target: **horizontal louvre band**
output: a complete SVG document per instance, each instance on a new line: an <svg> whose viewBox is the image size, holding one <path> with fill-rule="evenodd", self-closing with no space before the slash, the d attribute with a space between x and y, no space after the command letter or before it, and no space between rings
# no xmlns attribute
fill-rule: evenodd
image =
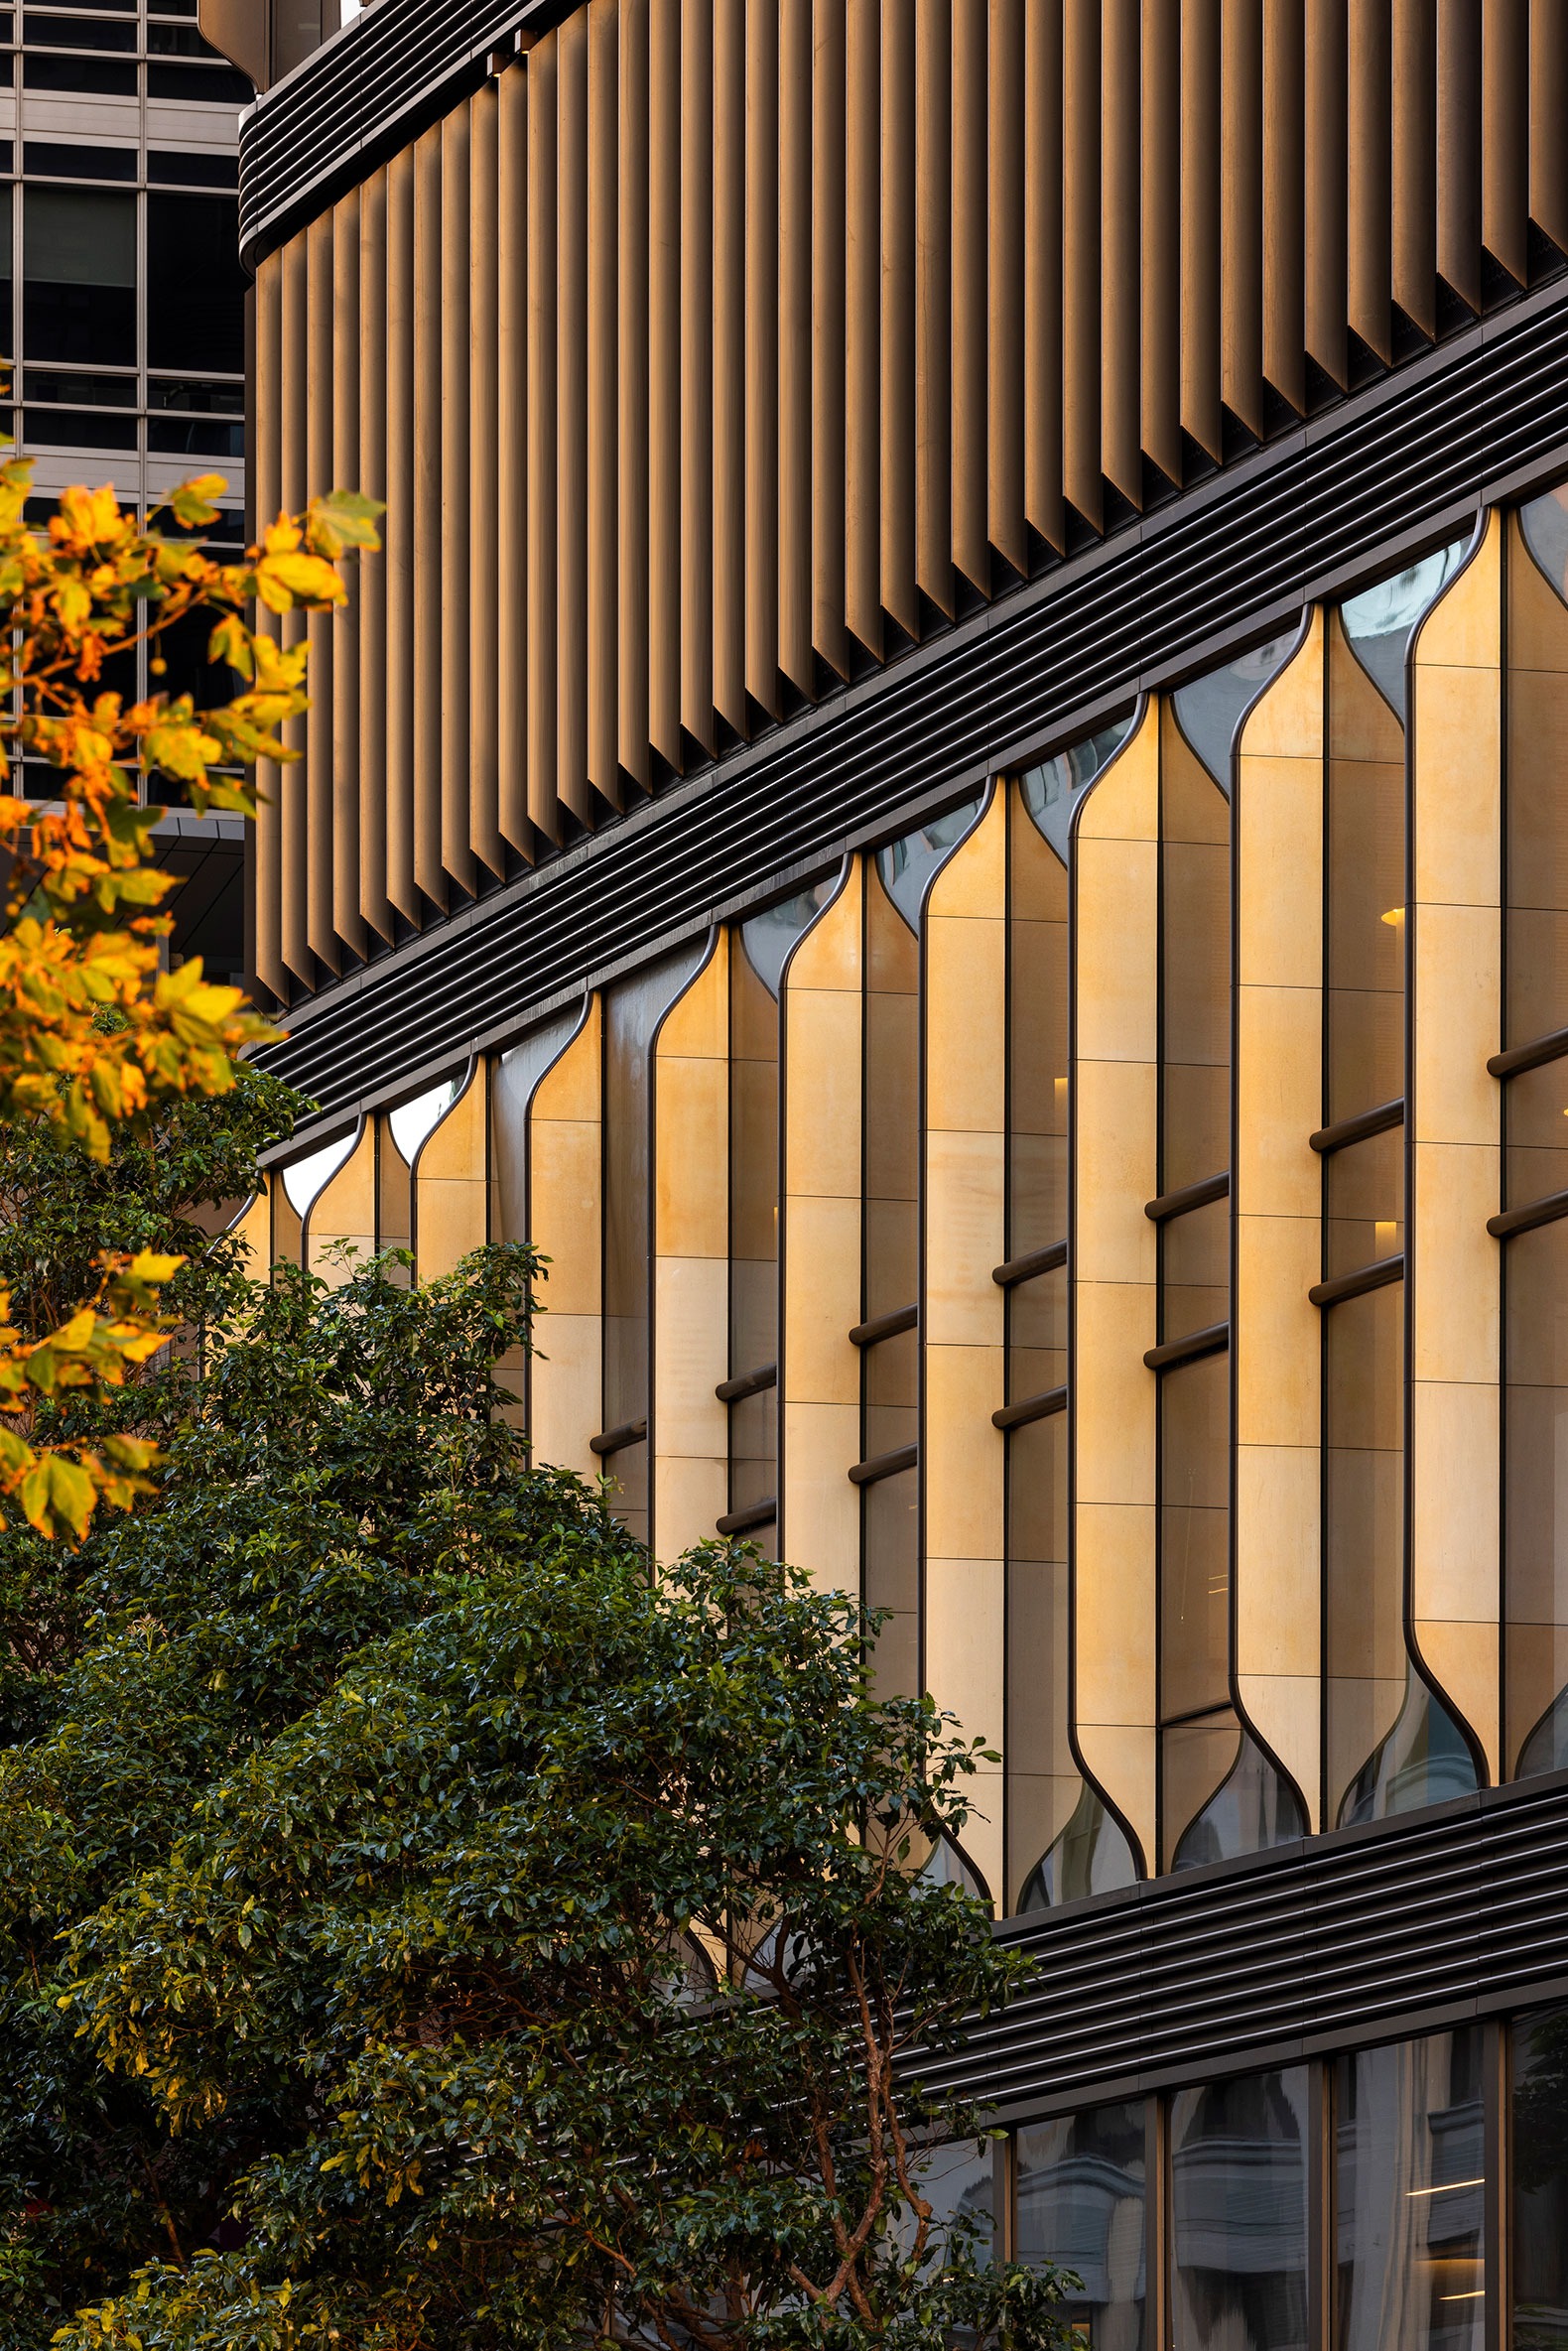
<svg viewBox="0 0 1568 2351"><path fill-rule="evenodd" d="M1499 1080L1506 1080L1568 1055L1568 1028L1563 1028L1489 1057L1487 1068L1490 1075Z"/></svg>
<svg viewBox="0 0 1568 2351"><path fill-rule="evenodd" d="M1043 1248L1016 1257L994 1267L991 1279L999 1286L1010 1287L1043 1273L1065 1266L1067 1255L1067 1241L1063 1240Z"/></svg>
<svg viewBox="0 0 1568 2351"><path fill-rule="evenodd" d="M740 1535L776 1520L778 1507L777 1497L770 1497L719 1517L717 1522L717 1533L726 1537Z"/></svg>
<svg viewBox="0 0 1568 2351"><path fill-rule="evenodd" d="M991 1416L992 1424L999 1430L1004 1431L1065 1411L1068 1400L1068 1388L1063 1385L1007 1405L993 1412Z"/></svg>
<svg viewBox="0 0 1568 2351"><path fill-rule="evenodd" d="M871 1347L884 1340L914 1329L918 1321L918 1305L911 1304L865 1321L853 1327L849 1334L850 1343L860 1349Z"/></svg>
<svg viewBox="0 0 1568 2351"><path fill-rule="evenodd" d="M1405 1269L1404 1255L1400 1253L1372 1263L1315 1285L1308 1292L1310 1302L1317 1307L1326 1308L1401 1280Z"/></svg>
<svg viewBox="0 0 1568 2351"><path fill-rule="evenodd" d="M1402 1125L1404 1118L1403 1098L1381 1105L1362 1113L1334 1122L1315 1132L1309 1137L1310 1148L1320 1154L1329 1154Z"/></svg>
<svg viewBox="0 0 1568 2351"><path fill-rule="evenodd" d="M850 1482L860 1487L869 1485L917 1467L918 1449L914 1444L872 1457L853 1466L848 1473Z"/></svg>
<svg viewBox="0 0 1568 2351"><path fill-rule="evenodd" d="M1171 1369L1227 1349L1230 1344L1230 1323L1222 1322L1175 1338L1147 1351L1142 1358L1146 1367L1155 1371Z"/></svg>
<svg viewBox="0 0 1568 2351"><path fill-rule="evenodd" d="M771 1363L724 1380L716 1387L716 1397L726 1404L736 1402L775 1386L777 1381L777 1363Z"/></svg>
<svg viewBox="0 0 1568 2351"><path fill-rule="evenodd" d="M604 1457L644 1441L648 1432L648 1424L645 1418L620 1424L589 1438L589 1449L595 1456Z"/></svg>
<svg viewBox="0 0 1568 2351"><path fill-rule="evenodd" d="M1144 1213L1151 1222L1161 1223L1230 1196L1229 1171L1162 1195L1146 1203Z"/></svg>
<svg viewBox="0 0 1568 2351"><path fill-rule="evenodd" d="M1518 1208L1503 1212L1488 1220L1487 1231L1493 1238L1503 1240L1553 1222L1568 1215L1568 1191L1560 1191Z"/></svg>
<svg viewBox="0 0 1568 2351"><path fill-rule="evenodd" d="M885 838L954 799L986 768L1022 764L1084 736L1138 685L1158 686L1227 658L1298 612L1304 592L1329 596L1377 577L1465 523L1481 484L1543 485L1568 464L1568 305L1551 289L1519 315L1467 332L1270 449L1056 567L980 613L725 756L290 1011L290 1037L257 1059L323 1106L284 1157L358 1107L391 1099L475 1049L512 1042L537 1017L632 963L798 878L833 871L847 843Z"/></svg>
<svg viewBox="0 0 1568 2351"><path fill-rule="evenodd" d="M1432 2027L1433 2011L1498 2014L1564 1997L1568 1981L1568 1772L1369 1826L1342 1830L1243 1861L1199 1868L1008 1923L1000 1936L1035 1960L1035 1978L1002 2014L978 2021L965 2049L920 2076L937 2095L981 2095L1005 2115L1052 2111L1299 2058L1301 2044L1350 2048Z"/></svg>

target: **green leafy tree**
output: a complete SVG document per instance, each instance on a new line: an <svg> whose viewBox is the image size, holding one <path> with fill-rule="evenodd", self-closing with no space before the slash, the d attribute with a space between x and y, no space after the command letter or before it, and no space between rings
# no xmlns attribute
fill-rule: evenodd
<svg viewBox="0 0 1568 2351"><path fill-rule="evenodd" d="M0 2098L0 2345L270 2346L333 2342L375 2351L612 2343L717 2351L996 2343L1026 2351L1062 2340L1056 2275L1002 2266L974 2225L948 2223L922 2184L932 2150L980 2128L975 2113L922 2095L917 2078L1019 1981L977 1902L911 1865L963 1825L973 1755L928 1704L873 1695L857 1611L746 1551L705 1550L660 1579L592 1492L530 1466L499 1411L493 1365L525 1332L532 1258L503 1247L416 1290L367 1265L334 1289L289 1273L210 1342L155 1506L100 1524L79 1556L80 1633L51 1667L35 1722L0 1755L0 2006L10 2062Z"/></svg>

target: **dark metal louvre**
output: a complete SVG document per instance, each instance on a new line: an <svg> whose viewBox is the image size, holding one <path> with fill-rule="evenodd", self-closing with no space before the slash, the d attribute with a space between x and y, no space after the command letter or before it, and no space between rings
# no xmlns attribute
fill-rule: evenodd
<svg viewBox="0 0 1568 2351"><path fill-rule="evenodd" d="M922 2073L930 2086L986 2099L1004 2112L1045 2111L1143 2086L1222 2075L1307 2051L1354 2046L1457 2018L1525 2008L1568 1987L1568 1773L1493 1791L1435 1812L1334 1835L1254 1860L1141 1886L1120 1896L1073 1906L1005 1931L1036 1960L1039 1988L977 2029L962 2056Z"/></svg>
<svg viewBox="0 0 1568 2351"><path fill-rule="evenodd" d="M241 119L241 253L249 267L336 189L357 177L357 158L373 143L405 140L417 122L454 104L469 67L482 73L488 54L525 23L563 12L547 0L379 0L377 7L356 18L326 48L305 61ZM301 156L316 159L308 178L301 175Z"/></svg>
<svg viewBox="0 0 1568 2351"><path fill-rule="evenodd" d="M707 770L298 1009L295 1034L266 1063L321 1103L327 1117L522 1025L531 1011L796 868L831 863L846 841L991 767L1072 737L1118 699L1241 646L1314 593L1370 576L1443 530L1460 531L1483 488L1568 465L1568 300L1554 288L1277 444Z"/></svg>

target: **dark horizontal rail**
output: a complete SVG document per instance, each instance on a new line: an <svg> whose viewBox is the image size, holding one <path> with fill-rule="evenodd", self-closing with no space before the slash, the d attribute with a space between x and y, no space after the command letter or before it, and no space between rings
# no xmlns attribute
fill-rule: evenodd
<svg viewBox="0 0 1568 2351"><path fill-rule="evenodd" d="M916 1467L919 1449L913 1444L865 1460L851 1467L848 1474L850 1481L860 1488Z"/></svg>
<svg viewBox="0 0 1568 2351"><path fill-rule="evenodd" d="M1170 1340L1146 1352L1143 1359L1146 1367L1155 1371L1171 1369L1225 1350L1230 1345L1230 1324L1227 1320Z"/></svg>
<svg viewBox="0 0 1568 2351"><path fill-rule="evenodd" d="M1568 1028L1563 1028L1489 1057L1487 1065L1488 1073L1501 1081L1508 1079L1568 1055Z"/></svg>
<svg viewBox="0 0 1568 2351"><path fill-rule="evenodd" d="M1495 1216L1488 1220L1487 1231L1493 1238L1503 1240L1568 1216L1568 1191L1559 1191L1530 1203Z"/></svg>
<svg viewBox="0 0 1568 2351"><path fill-rule="evenodd" d="M1068 1399L1068 1388L1063 1385L1023 1399L994 1411L991 1416L993 1426L1004 1431L1065 1411Z"/></svg>
<svg viewBox="0 0 1568 2351"><path fill-rule="evenodd" d="M629 1447L646 1439L648 1431L648 1419L644 1418L622 1423L591 1437L589 1441L589 1450L596 1456L603 1457Z"/></svg>
<svg viewBox="0 0 1568 2351"><path fill-rule="evenodd" d="M739 1535L776 1520L778 1507L777 1497L770 1497L719 1517L717 1522L717 1531L721 1537Z"/></svg>
<svg viewBox="0 0 1568 2351"><path fill-rule="evenodd" d="M860 1349L871 1347L884 1340L915 1328L918 1321L918 1306L913 1304L870 1319L854 1326L849 1334L851 1344Z"/></svg>
<svg viewBox="0 0 1568 2351"><path fill-rule="evenodd" d="M1005 1288L1066 1265L1067 1243L1065 1239L1045 1247L1010 1259L992 1269L992 1281Z"/></svg>
<svg viewBox="0 0 1568 2351"><path fill-rule="evenodd" d="M307 1149L328 1120L383 1102L472 1051L511 1044L534 1016L758 898L785 876L833 871L848 847L931 811L983 768L1016 767L1077 739L1141 684L1160 686L1221 662L1300 610L1303 597L1342 594L1463 528L1480 490L1525 494L1560 473L1568 438L1568 302L1553 284L1295 430L1283 443L1240 457L1224 473L1059 564L914 650L687 776L664 798L638 808L293 1008L289 1041L266 1049L260 1061L323 1105L291 1147ZM272 94L259 110L278 171L306 178L314 133L285 127Z"/></svg>
<svg viewBox="0 0 1568 2351"><path fill-rule="evenodd" d="M1326 1308L1401 1280L1405 1269L1404 1255L1400 1252L1315 1285L1308 1291L1309 1300L1315 1306Z"/></svg>
<svg viewBox="0 0 1568 2351"><path fill-rule="evenodd" d="M1146 1203L1144 1213L1149 1220L1158 1224L1228 1197L1230 1192L1230 1176L1228 1171L1166 1193Z"/></svg>
<svg viewBox="0 0 1568 2351"><path fill-rule="evenodd" d="M749 1396L773 1387L777 1381L777 1362L754 1368L746 1372L728 1378L717 1386L715 1392L718 1399L727 1404L740 1401Z"/></svg>
<svg viewBox="0 0 1568 2351"><path fill-rule="evenodd" d="M1317 1153L1328 1154L1401 1125L1404 1119L1404 1102L1401 1098L1358 1114L1332 1123L1314 1132L1309 1139L1311 1148Z"/></svg>

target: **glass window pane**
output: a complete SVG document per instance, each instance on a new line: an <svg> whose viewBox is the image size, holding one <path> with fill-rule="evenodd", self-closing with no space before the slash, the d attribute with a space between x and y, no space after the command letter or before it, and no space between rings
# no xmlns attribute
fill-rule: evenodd
<svg viewBox="0 0 1568 2351"><path fill-rule="evenodd" d="M1331 1153L1326 1162L1325 1274L1330 1277L1355 1270L1399 1252L1403 1249L1404 1129L1398 1126Z"/></svg>
<svg viewBox="0 0 1568 2351"><path fill-rule="evenodd" d="M1160 815L1162 1085L1161 1191L1172 1191L1225 1170L1230 1161L1231 955L1230 802L1192 755L1173 719L1164 722Z"/></svg>
<svg viewBox="0 0 1568 2351"><path fill-rule="evenodd" d="M1400 720L1352 652L1346 638L1337 632L1330 640L1330 747L1327 826L1329 1120L1351 1116L1401 1095L1404 1087L1403 991L1404 987L1405 798L1403 729Z"/></svg>
<svg viewBox="0 0 1568 2351"><path fill-rule="evenodd" d="M1164 1720L1229 1701L1229 1484L1230 1363L1222 1352L1166 1371L1160 1381L1162 1460L1161 1501L1161 1710Z"/></svg>
<svg viewBox="0 0 1568 2351"><path fill-rule="evenodd" d="M1229 1311L1230 1257L1230 1200L1222 1199L1168 1220L1161 1229L1161 1340L1168 1341L1226 1321Z"/></svg>
<svg viewBox="0 0 1568 2351"><path fill-rule="evenodd" d="M918 1689L920 1681L919 1645L918 1490L916 1471L909 1469L879 1480L862 1489L863 1599L866 1610L890 1612L877 1640L874 1655L876 1684L886 1694L910 1694Z"/></svg>
<svg viewBox="0 0 1568 2351"><path fill-rule="evenodd" d="M1015 1258L1064 1239L1067 1225L1068 1011L1069 1007L1067 873L1061 860L1026 816L1020 794L1010 810L1011 860L1008 947L1010 962L1010 1170L1007 1254Z"/></svg>
<svg viewBox="0 0 1568 2351"><path fill-rule="evenodd" d="M1380 2047L1341 2058L1336 2065L1336 2287L1338 2351L1482 2351L1485 2316L1484 2231L1485 2166L1480 2028L1473 2026L1419 2040Z"/></svg>
<svg viewBox="0 0 1568 2351"><path fill-rule="evenodd" d="M152 367L241 373L244 366L244 300L247 282L238 257L237 203L234 198L154 193L148 196L148 362Z"/></svg>
<svg viewBox="0 0 1568 2351"><path fill-rule="evenodd" d="M1562 2351L1568 2344L1568 2011L1560 2010L1519 2021L1514 2026L1512 2109L1512 2351Z"/></svg>
<svg viewBox="0 0 1568 2351"><path fill-rule="evenodd" d="M1064 2315L1085 2327L1095 2351L1143 2351L1146 2285L1145 2111L1143 2101L1129 2101L1022 2129L1017 2138L1015 2246L1017 2259L1026 2263L1054 2263L1080 2277L1084 2290L1064 2305Z"/></svg>
<svg viewBox="0 0 1568 2351"><path fill-rule="evenodd" d="M1304 2066L1241 2077L1176 2095L1171 2113L1172 2317L1175 2351L1304 2351L1308 2341L1307 2274L1309 2076Z"/></svg>
<svg viewBox="0 0 1568 2351"><path fill-rule="evenodd" d="M1509 1766L1523 1773L1559 1768L1568 1759L1568 1710L1558 1703L1568 1685L1568 1221L1559 1221L1510 1239L1503 1251L1505 1291L1505 1680Z"/></svg>
<svg viewBox="0 0 1568 2351"><path fill-rule="evenodd" d="M1568 1059L1559 1059L1510 1079L1504 1094L1505 1177L1505 1204L1510 1208L1527 1204L1568 1188ZM1517 919L1510 913L1507 926L1511 938Z"/></svg>
<svg viewBox="0 0 1568 2351"><path fill-rule="evenodd" d="M603 1002L604 1138L603 1425L606 1430L647 1418L649 1404L649 1177L651 1165L651 1054L659 1020L693 973L702 950L685 949L650 966L605 991ZM616 1513L638 1539L647 1540L648 1446L645 1438L606 1457L605 1468L617 1487Z"/></svg>
<svg viewBox="0 0 1568 2351"><path fill-rule="evenodd" d="M30 359L128 365L136 364L136 197L126 194L32 187L24 192L24 346Z"/></svg>
<svg viewBox="0 0 1568 2351"><path fill-rule="evenodd" d="M1508 542L1507 674L1504 700L1507 900L1505 935L1505 1041L1514 1046L1568 1025L1568 806L1560 785L1568 755L1568 608L1564 602L1562 549L1568 527L1568 505L1558 490L1520 509L1519 535Z"/></svg>
<svg viewBox="0 0 1568 2351"><path fill-rule="evenodd" d="M1326 1525L1328 1727L1327 1773L1330 1817L1337 1817L1341 1799L1398 1717L1407 1687L1403 1624L1403 1285L1396 1282L1334 1307L1325 1315L1327 1518Z"/></svg>

